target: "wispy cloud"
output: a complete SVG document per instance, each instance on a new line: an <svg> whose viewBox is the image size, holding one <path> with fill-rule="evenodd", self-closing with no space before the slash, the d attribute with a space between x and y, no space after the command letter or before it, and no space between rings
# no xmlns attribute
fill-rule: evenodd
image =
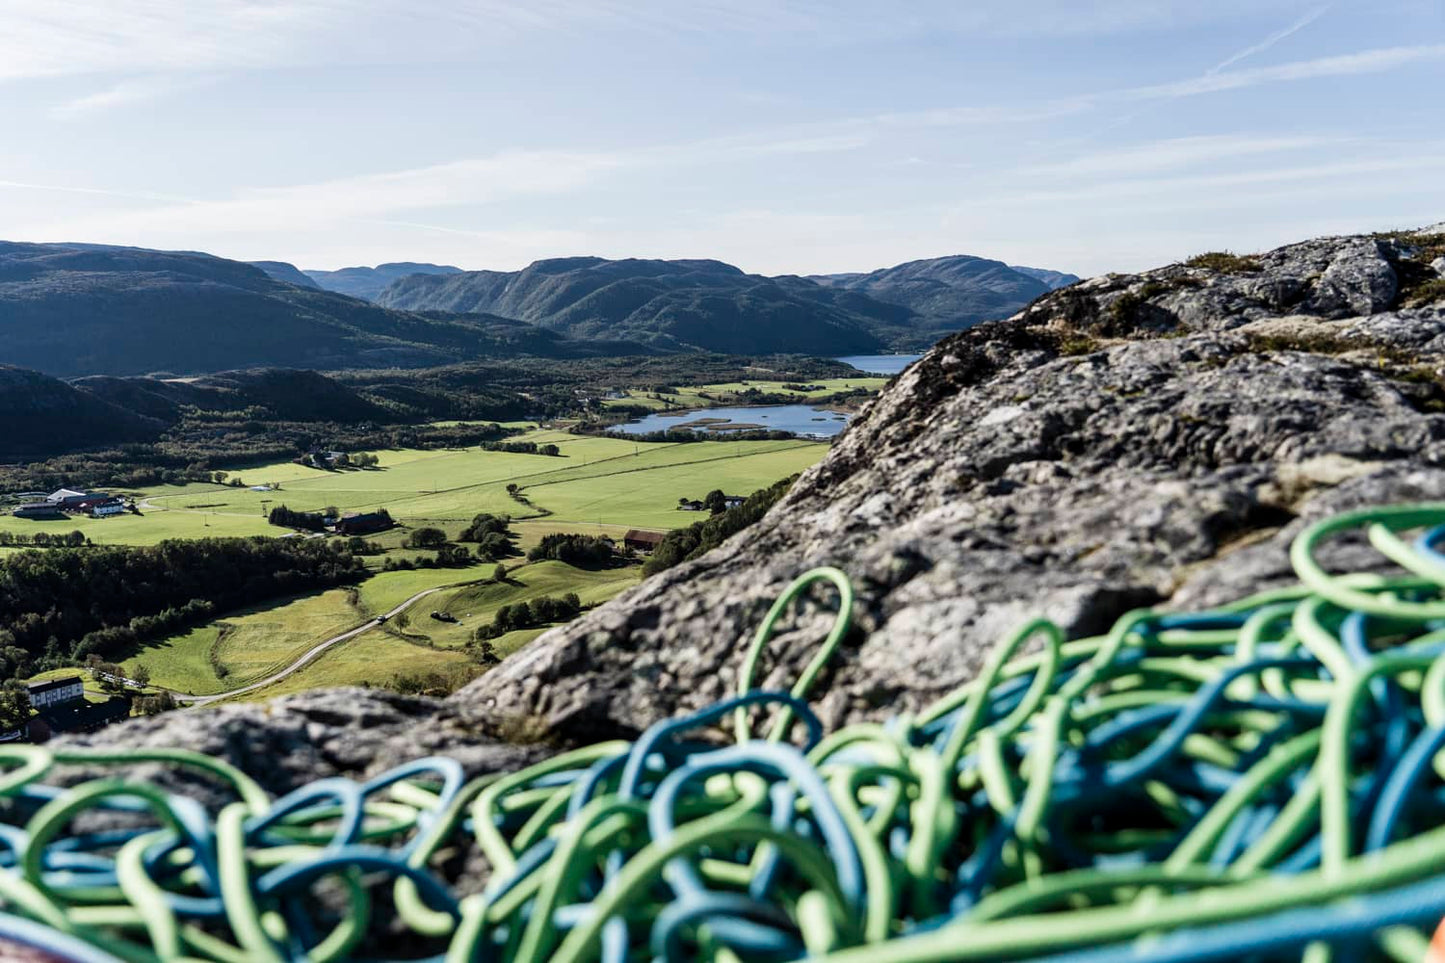
<svg viewBox="0 0 1445 963"><path fill-rule="evenodd" d="M1372 49L1349 54L1297 61L1271 66L1213 73L1181 81L1126 89L1110 95L1124 99L1144 100L1181 98L1276 83L1345 76L1380 73L1415 64L1445 59L1445 44L1431 44Z"/></svg>
<svg viewBox="0 0 1445 963"><path fill-rule="evenodd" d="M1173 138L1084 154L1067 160L1027 167L1021 172L1031 176L1068 177L1110 176L1114 177L1134 175L1255 157L1331 147L1336 148L1351 142L1351 138L1330 136L1280 136L1232 134Z"/></svg>
<svg viewBox="0 0 1445 963"><path fill-rule="evenodd" d="M740 38L772 46L868 43L885 37L1094 36L1221 20L1291 4L1292 0L1025 0L919 0L900 10L865 0L513 0L121 0L0 0L0 80L107 73L155 73L374 63L472 61L480 51L504 48L530 36L596 39L602 36Z"/></svg>
<svg viewBox="0 0 1445 963"><path fill-rule="evenodd" d="M62 119L71 119L145 102L166 96L183 86L190 86L190 82L182 82L167 76L152 76L127 79L59 105L52 110L52 116Z"/></svg>
<svg viewBox="0 0 1445 963"><path fill-rule="evenodd" d="M0 189L5 189L29 191L82 195L162 203L191 203L190 199L173 195L149 192L139 192L87 187L0 180Z"/></svg>
<svg viewBox="0 0 1445 963"><path fill-rule="evenodd" d="M1327 4L1309 12L1288 26L1271 34L1259 42L1241 49L1206 71L1206 75L1215 75L1241 61L1267 51L1279 43L1301 31L1321 18L1331 7Z"/></svg>

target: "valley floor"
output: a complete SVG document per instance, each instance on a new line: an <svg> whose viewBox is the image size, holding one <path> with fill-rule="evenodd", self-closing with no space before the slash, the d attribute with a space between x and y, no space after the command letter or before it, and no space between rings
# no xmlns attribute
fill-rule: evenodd
<svg viewBox="0 0 1445 963"><path fill-rule="evenodd" d="M23 533L80 531L99 544L152 544L170 538L283 534L264 517L270 509L365 511L386 508L399 528L371 537L387 550L367 563L379 569L383 560L420 559L432 553L403 546L411 528L436 526L455 539L477 513L510 514L518 551L524 552L552 532L607 534L618 540L630 528L662 530L686 526L707 516L678 509L679 498L700 499L712 488L743 496L810 466L822 457L828 446L804 441L633 442L535 429L515 440L557 445L559 456L466 450L381 450L376 469L324 471L287 462L235 470L223 484L171 486L132 492L141 514L40 523L0 515L0 529ZM397 677L477 671L463 647L501 606L574 592L587 605L603 602L641 580L640 565L590 571L555 561L525 563L521 557L506 560L510 573L503 584L491 580L494 564L377 572L357 586L313 593L225 616L207 625L146 645L123 663L128 674L145 665L153 685L196 696L223 694L268 678L320 644L384 614L421 592L439 588L395 619L334 645L277 683L236 696L254 700L322 686L394 683ZM492 640L498 656L506 656L546 630L540 627L511 632ZM456 623L432 619L432 611L455 617Z"/></svg>

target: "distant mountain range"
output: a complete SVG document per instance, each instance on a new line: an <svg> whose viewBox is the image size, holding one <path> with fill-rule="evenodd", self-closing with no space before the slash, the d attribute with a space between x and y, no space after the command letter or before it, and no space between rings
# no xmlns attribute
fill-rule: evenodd
<svg viewBox="0 0 1445 963"><path fill-rule="evenodd" d="M185 375L248 367L281 366L327 370L434 366L468 360L523 356L570 358L700 351L739 354L793 353L826 356L926 347L943 334L988 318L1004 317L1074 276L966 256L917 261L866 274L765 277L713 260L562 258L539 261L518 272L462 271L454 267L404 262L335 271L304 271L281 261L237 262L198 252L170 252L86 244L0 243L0 361L64 377L166 373Z"/></svg>
<svg viewBox="0 0 1445 963"><path fill-rule="evenodd" d="M957 331L979 321L1007 317L1044 293L1080 280L1077 276L1039 269L1013 267L999 261L964 255L913 261L868 273L812 276L808 279L827 287L854 291L885 303L908 307L917 317L913 327L929 345L946 333Z"/></svg>
<svg viewBox="0 0 1445 963"><path fill-rule="evenodd" d="M399 309L489 313L515 318L576 337L619 337L669 349L696 347L722 352L759 350L758 339L772 339L769 350L840 354L892 348L924 348L942 335L982 320L1008 316L1044 293L1080 279L1060 272L1011 267L1002 262L962 255L913 262L865 274L770 277L746 274L733 266L710 260L609 260L592 257L543 260L517 272L482 271L408 276L396 280L376 297L377 304Z"/></svg>
<svg viewBox="0 0 1445 963"><path fill-rule="evenodd" d="M332 271L318 270L297 271L313 283L327 290L370 301L376 301L383 290L393 282L401 278L416 275L445 275L463 273L459 267L411 262L396 262L378 265L374 267L350 267ZM280 280L290 280L282 276Z"/></svg>
<svg viewBox="0 0 1445 963"><path fill-rule="evenodd" d="M909 310L817 284L802 278L749 276L734 266L711 260L610 260L594 257L541 260L518 272L477 271L448 275L415 275L396 280L376 299L380 305L399 309L489 313L514 318L573 337L588 338L609 337L641 342L662 350L699 349L731 353L758 351L835 355L882 349L893 332L909 327Z"/></svg>
<svg viewBox="0 0 1445 963"><path fill-rule="evenodd" d="M521 321L485 315L446 316L393 310L320 289L274 279L286 266L264 268L203 254L95 246L0 242L0 362L66 377L100 374L120 375L162 372L189 374L270 365L323 369L433 366L477 358L518 356L571 357L647 353L639 344L583 344Z"/></svg>

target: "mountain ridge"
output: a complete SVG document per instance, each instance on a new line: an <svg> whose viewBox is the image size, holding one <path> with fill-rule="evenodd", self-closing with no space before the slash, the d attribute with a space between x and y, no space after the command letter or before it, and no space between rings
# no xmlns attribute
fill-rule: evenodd
<svg viewBox="0 0 1445 963"><path fill-rule="evenodd" d="M408 310L436 309L464 313L483 311L513 318L578 337L624 337L667 350L697 349L738 353L753 351L843 354L875 350L884 345L873 328L906 323L907 312L866 299L846 298L800 278L748 275L735 266L711 259L610 259L580 256L544 259L516 272L476 271L445 276L415 275L399 279L378 296L379 305Z"/></svg>
<svg viewBox="0 0 1445 963"><path fill-rule="evenodd" d="M372 266L355 266L334 270L306 269L299 272L308 278L313 284L326 290L374 302L377 296L391 283L399 278L415 274L435 274L440 275L460 273L462 269L448 265L440 265L422 262L390 262Z"/></svg>
<svg viewBox="0 0 1445 963"><path fill-rule="evenodd" d="M928 341L978 322L1006 317L1057 287L1080 280L1076 276L1040 269L1018 269L1001 261L969 255L950 255L941 257L917 259L869 272L832 275L815 275L808 278L822 285L858 292L879 301L904 306L918 315L916 326Z"/></svg>
<svg viewBox="0 0 1445 963"><path fill-rule="evenodd" d="M69 378L95 374L130 375L157 372L188 374L273 365L320 369L435 366L471 359L532 354L555 357L650 353L641 345L591 345L511 319L477 314L462 316L398 311L336 293L275 279L263 268L202 253L157 251L96 245L0 242L0 362Z"/></svg>

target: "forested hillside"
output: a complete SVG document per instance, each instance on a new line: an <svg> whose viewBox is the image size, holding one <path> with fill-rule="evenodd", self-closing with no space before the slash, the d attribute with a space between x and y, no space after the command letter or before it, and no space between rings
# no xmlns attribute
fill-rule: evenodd
<svg viewBox="0 0 1445 963"><path fill-rule="evenodd" d="M477 358L535 354L556 357L647 353L642 345L588 345L569 342L565 337L505 318L414 313L381 308L361 300L274 279L259 267L202 254L82 245L0 244L0 362L64 377L101 374L120 375L159 372L190 374L266 365L328 369L388 366L421 367Z"/></svg>
<svg viewBox="0 0 1445 963"><path fill-rule="evenodd" d="M343 543L255 538L169 541L153 547L95 547L24 552L0 561L0 677L10 678L95 655L112 658L138 642L228 609L306 590L353 582L365 574L361 559L346 552Z"/></svg>
<svg viewBox="0 0 1445 963"><path fill-rule="evenodd" d="M926 346L941 336L980 321L1007 317L1050 290L1078 280L1075 276L1050 271L1012 267L999 261L963 255L913 261L868 273L817 276L811 279L828 287L857 292L883 302L908 307L916 317L910 333L916 346Z"/></svg>
<svg viewBox="0 0 1445 963"><path fill-rule="evenodd" d="M393 308L493 314L519 319L576 337L637 340L663 349L696 349L737 353L767 351L838 354L879 350L891 330L908 327L909 310L844 291L831 290L801 278L752 276L730 265L710 260L609 260L590 256L538 261L519 272L476 271L444 276L413 275L396 281L379 296L378 303Z"/></svg>
<svg viewBox="0 0 1445 963"><path fill-rule="evenodd" d="M307 269L303 273L313 284L327 290L370 301L374 301L387 286L398 279L412 275L444 275L460 273L462 269L452 266L412 262L392 262L371 267L361 266L330 270Z"/></svg>

